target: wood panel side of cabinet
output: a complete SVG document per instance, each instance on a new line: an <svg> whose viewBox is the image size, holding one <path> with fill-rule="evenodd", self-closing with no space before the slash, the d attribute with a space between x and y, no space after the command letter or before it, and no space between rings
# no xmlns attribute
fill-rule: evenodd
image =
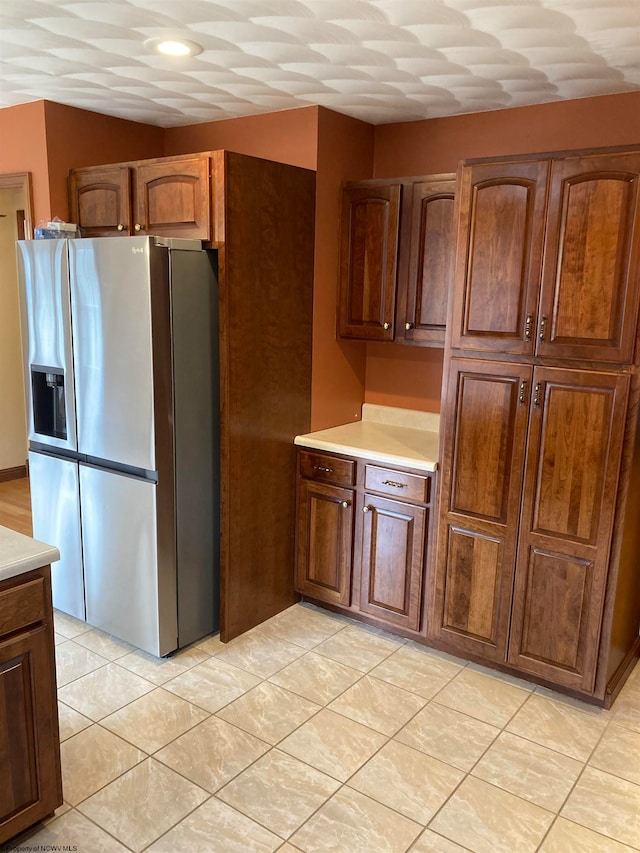
<svg viewBox="0 0 640 853"><path fill-rule="evenodd" d="M338 333L340 337L373 340L393 340L400 221L401 183L377 183L365 186L345 186L342 198L338 314Z"/></svg>
<svg viewBox="0 0 640 853"><path fill-rule="evenodd" d="M430 586L431 603L427 629L430 638L446 643L451 649L496 661L506 661L513 580L531 383L531 367L523 365L453 358L450 363L444 416L438 542Z"/></svg>
<svg viewBox="0 0 640 853"><path fill-rule="evenodd" d="M616 502L616 510L609 561L599 656L594 694L609 704L616 696L640 655L640 585L638 581L638 563L637 556L640 552L640 374L634 372L630 378L631 384L628 402Z"/></svg>
<svg viewBox="0 0 640 853"><path fill-rule="evenodd" d="M541 356L624 363L633 362L640 295L640 152L623 154L602 154L553 161L551 170L537 352Z"/></svg>
<svg viewBox="0 0 640 853"><path fill-rule="evenodd" d="M407 342L444 346L449 296L452 288L455 256L456 223L454 215L455 201L455 175L444 175L412 183L410 190L410 212L401 225L402 239L409 243L409 255L406 275L399 279L398 302L405 306L401 326L396 332Z"/></svg>
<svg viewBox="0 0 640 853"><path fill-rule="evenodd" d="M69 179L70 212L71 220L81 228L84 237L120 236L132 233L132 200L131 169L127 166L110 166L75 170L71 171Z"/></svg>
<svg viewBox="0 0 640 853"><path fill-rule="evenodd" d="M452 315L451 347L479 351L521 354L533 354L543 242L548 162L532 161L466 165L461 168L459 183L459 213Z"/></svg>
<svg viewBox="0 0 640 853"><path fill-rule="evenodd" d="M294 590L296 457L293 437L310 431L311 403L311 346L315 195L314 172L225 151L224 165L225 243L219 255L221 423L221 634L225 642L291 605L298 598Z"/></svg>
<svg viewBox="0 0 640 853"><path fill-rule="evenodd" d="M591 692L594 686L619 472L629 379L626 375L540 367L534 370L534 395L539 404L533 407L530 424L514 597L509 661L518 668L568 687Z"/></svg>

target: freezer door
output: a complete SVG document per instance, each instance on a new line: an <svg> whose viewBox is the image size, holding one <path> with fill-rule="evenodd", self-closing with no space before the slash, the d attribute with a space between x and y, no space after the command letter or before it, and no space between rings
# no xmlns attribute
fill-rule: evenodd
<svg viewBox="0 0 640 853"><path fill-rule="evenodd" d="M155 470L154 407L150 258L151 242L147 236L113 240L89 239L70 241L70 269L79 453L146 470Z"/></svg>
<svg viewBox="0 0 640 853"><path fill-rule="evenodd" d="M31 495L33 534L35 538L57 547L60 552L60 560L51 565L53 601L54 607L79 619L85 620L85 609L79 499L78 464L74 461L29 451L29 468Z"/></svg>
<svg viewBox="0 0 640 853"><path fill-rule="evenodd" d="M27 410L28 438L47 445L72 450L77 450L71 332L71 326L67 240L30 240L17 242L17 258ZM46 402L67 422L64 430L37 431L35 424L33 398L34 382L47 397ZM63 386L49 389L46 383L47 374ZM43 382L38 386L38 379Z"/></svg>
<svg viewBox="0 0 640 853"><path fill-rule="evenodd" d="M177 619L175 561L174 555L159 555L156 534L156 485L148 481L81 464L80 473L87 618L89 623L156 656L163 656L177 648Z"/></svg>

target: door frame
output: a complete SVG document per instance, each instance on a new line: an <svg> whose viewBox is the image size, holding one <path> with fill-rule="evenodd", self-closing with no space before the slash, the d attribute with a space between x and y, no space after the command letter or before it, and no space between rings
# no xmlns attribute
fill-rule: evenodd
<svg viewBox="0 0 640 853"><path fill-rule="evenodd" d="M19 173L0 174L0 190L15 190L22 191L23 197L23 205L25 218L24 225L26 239L33 239L33 222L34 218L33 209L32 180L31 172L23 172Z"/></svg>

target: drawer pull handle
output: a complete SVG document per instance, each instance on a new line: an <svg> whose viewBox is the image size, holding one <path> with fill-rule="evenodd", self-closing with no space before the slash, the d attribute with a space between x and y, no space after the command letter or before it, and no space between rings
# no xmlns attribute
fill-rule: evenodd
<svg viewBox="0 0 640 853"><path fill-rule="evenodd" d="M341 503L341 507L345 509L348 509L351 505L350 501L344 500Z"/></svg>
<svg viewBox="0 0 640 853"><path fill-rule="evenodd" d="M539 340L544 342L545 338L545 332L546 328L547 316L543 314L541 321L539 329Z"/></svg>
<svg viewBox="0 0 640 853"><path fill-rule="evenodd" d="M525 338L527 341L531 339L531 329L533 321L533 314L529 313L526 318L525 325Z"/></svg>
<svg viewBox="0 0 640 853"><path fill-rule="evenodd" d="M383 329L385 330L389 330L390 328L390 323L388 322L384 322L383 325Z"/></svg>
<svg viewBox="0 0 640 853"><path fill-rule="evenodd" d="M405 325L405 330L408 331L412 330L414 326L415 325L411 322L406 322Z"/></svg>
<svg viewBox="0 0 640 853"><path fill-rule="evenodd" d="M367 513L373 510L373 507L369 506L370 505L365 505L363 508L363 513Z"/></svg>
<svg viewBox="0 0 640 853"><path fill-rule="evenodd" d="M318 465L314 465L312 470L319 471L325 473L333 473L334 468Z"/></svg>
<svg viewBox="0 0 640 853"><path fill-rule="evenodd" d="M401 489L401 488L405 488L407 484L395 481L390 480L386 480L381 484L388 486Z"/></svg>

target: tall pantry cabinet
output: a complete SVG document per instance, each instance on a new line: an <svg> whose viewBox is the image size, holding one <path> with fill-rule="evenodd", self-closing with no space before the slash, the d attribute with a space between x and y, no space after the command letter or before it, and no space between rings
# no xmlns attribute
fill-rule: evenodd
<svg viewBox="0 0 640 853"><path fill-rule="evenodd" d="M431 587L429 639L452 650L512 668L608 705L638 654L640 615L640 451L638 407L640 396L636 346L640 289L640 150L465 163L461 166L456 270L447 349L438 543Z"/></svg>

